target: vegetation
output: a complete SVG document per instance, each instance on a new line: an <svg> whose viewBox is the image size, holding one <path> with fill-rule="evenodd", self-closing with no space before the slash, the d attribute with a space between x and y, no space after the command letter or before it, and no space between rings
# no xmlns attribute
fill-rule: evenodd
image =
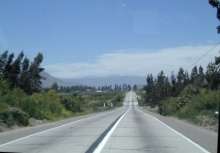
<svg viewBox="0 0 220 153"><path fill-rule="evenodd" d="M83 93L68 95L62 96L61 101L67 110L80 113L81 112L87 112L102 111L110 109L114 107L118 107L123 105L122 104L124 97L124 93L120 92L121 93L115 92L104 92L100 93L96 92L89 92L87 93Z"/></svg>
<svg viewBox="0 0 220 153"><path fill-rule="evenodd" d="M9 54L7 50L4 53L0 54L0 125L4 125L10 127L16 125L21 126L25 126L29 125L30 118L41 120L55 120L60 119L65 117L69 117L73 115L97 111L101 111L113 108L122 105L123 97L123 92L116 93L115 91L96 92L96 88L84 86L60 87L55 83L50 89L45 90L41 89L41 79L42 81L41 73L44 69L40 66L43 60L43 55L40 53L34 58L32 62L26 57L25 58L22 52L15 58L13 53ZM68 93L66 94L60 94L62 93Z"/></svg>
<svg viewBox="0 0 220 153"><path fill-rule="evenodd" d="M52 86L52 89L54 89L59 92L64 93L74 93L79 92L77 93L81 92L92 91L96 91L96 89L97 88L83 85L67 86L61 86L59 87L55 82Z"/></svg>
<svg viewBox="0 0 220 153"><path fill-rule="evenodd" d="M173 74L168 78L162 70L155 79L152 74L148 74L146 80L147 84L144 88L144 92L140 103L143 105L147 105L153 107L158 107L159 114L166 115L174 115L194 122L195 123L208 126L217 124L218 120L218 115L214 114L219 111L220 97L220 57L216 57L214 62L209 63L207 67L205 73L202 66L198 67L197 66L193 67L190 74L182 68L179 69L177 75Z"/></svg>
<svg viewBox="0 0 220 153"><path fill-rule="evenodd" d="M43 60L43 55L40 53L36 56L32 62L26 57L24 55L22 51L15 59L15 57L13 53L9 54L9 53L10 52L6 51L0 55L0 75L1 79L7 80L10 86L10 88L14 88L17 87L23 90L28 94L32 94L34 92L39 92L41 89L41 80L42 78L40 74L44 69L40 66Z"/></svg>
<svg viewBox="0 0 220 153"><path fill-rule="evenodd" d="M90 92L97 92L95 91L102 92L123 92L131 90L131 86L127 84L123 84L121 85L115 84L114 86L110 85L106 86L108 85L102 86L94 87L83 85L66 86L59 86L56 82L54 83L53 83L50 89L52 89L59 92L60 93L69 93L67 94L73 93ZM135 84L134 87L135 91L137 88L137 87Z"/></svg>

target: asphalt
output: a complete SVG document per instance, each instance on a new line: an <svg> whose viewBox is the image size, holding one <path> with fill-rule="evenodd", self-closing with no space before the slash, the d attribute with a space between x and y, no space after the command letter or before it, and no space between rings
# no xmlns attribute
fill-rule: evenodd
<svg viewBox="0 0 220 153"><path fill-rule="evenodd" d="M144 112L157 118L164 123L168 125L174 129L180 132L190 139L197 143L201 146L207 150L212 153L217 153L217 146L218 134L215 132L209 129L195 125L183 120L180 120L174 117L163 116L153 112L147 111L146 109L142 109Z"/></svg>
<svg viewBox="0 0 220 153"><path fill-rule="evenodd" d="M163 122L162 122L150 114L145 113L139 109L139 108L136 104L136 97L135 93L131 92L130 94L131 99L130 110L121 122L112 135L105 146L102 152L105 153L208 153L209 151L198 144Z"/></svg>
<svg viewBox="0 0 220 153"><path fill-rule="evenodd" d="M135 92L128 92L124 102L124 107L109 112L101 113L71 120L48 127L42 127L24 130L18 130L14 132L9 132L0 134L0 151L9 152L32 153L84 153L91 149L89 152L116 153L210 153L215 153L215 149L209 149L215 147L203 147L212 144L216 144L215 140L211 138L210 142L204 145L201 141L195 140L180 130L182 126L176 126L173 129L173 125L169 124L158 119L158 117L147 112L143 112L138 106ZM213 136L212 132L205 132L200 131L198 133L202 139L208 139ZM197 130L186 126L189 129L184 129L186 133L193 133L192 130ZM181 125L180 123L176 122L176 124Z"/></svg>
<svg viewBox="0 0 220 153"><path fill-rule="evenodd" d="M25 137L21 137L20 139L16 139L0 145L0 152L8 152L31 153L85 153L87 150L105 130L109 125L113 122L124 112L124 107L111 112L99 114L94 116L79 120L74 121L60 126L32 134Z"/></svg>

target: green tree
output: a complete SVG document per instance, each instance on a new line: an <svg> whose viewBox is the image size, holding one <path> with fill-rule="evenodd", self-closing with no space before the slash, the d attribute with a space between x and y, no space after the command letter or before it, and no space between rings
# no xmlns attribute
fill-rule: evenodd
<svg viewBox="0 0 220 153"><path fill-rule="evenodd" d="M11 65L13 61L14 57L14 54L12 53L8 55L5 65L3 71L3 77L8 80L10 71L11 71Z"/></svg>
<svg viewBox="0 0 220 153"><path fill-rule="evenodd" d="M212 62L208 64L206 74L206 79L208 83L208 87L211 89L218 89L220 84L220 80L219 75L220 77L220 71L219 73L218 66L214 63Z"/></svg>
<svg viewBox="0 0 220 153"><path fill-rule="evenodd" d="M171 94L172 96L176 96L177 94L177 80L175 75L174 74L173 72L171 75L171 79L170 77L171 81Z"/></svg>
<svg viewBox="0 0 220 153"><path fill-rule="evenodd" d="M20 76L19 83L20 88L21 88L27 93L29 92L30 86L30 78L31 74L29 72L30 61L29 60L27 57L25 57L22 64L22 68Z"/></svg>
<svg viewBox="0 0 220 153"><path fill-rule="evenodd" d="M165 97L165 77L166 79L164 72L162 71L158 74L157 78L157 82L156 85L157 90L156 94L157 92L157 98L159 99L163 99L161 98Z"/></svg>
<svg viewBox="0 0 220 153"><path fill-rule="evenodd" d="M198 78L197 82L197 86L202 87L205 85L205 76L204 71L202 66L200 66L199 69Z"/></svg>
<svg viewBox="0 0 220 153"><path fill-rule="evenodd" d="M134 85L132 86L134 87L132 87L135 92L138 88L136 84Z"/></svg>
<svg viewBox="0 0 220 153"><path fill-rule="evenodd" d="M148 74L146 80L147 83L145 87L144 88L146 94L145 95L145 103L147 103L151 105L154 105L153 102L155 98L154 90L155 86L153 76L152 74Z"/></svg>
<svg viewBox="0 0 220 153"><path fill-rule="evenodd" d="M51 87L51 89L56 90L54 91L58 91L59 87L57 83L55 82L54 82Z"/></svg>
<svg viewBox="0 0 220 153"><path fill-rule="evenodd" d="M186 77L185 73L183 68L180 68L177 75L177 82L176 86L177 90L177 93L180 93L183 89L185 85Z"/></svg>
<svg viewBox="0 0 220 153"><path fill-rule="evenodd" d="M41 74L43 71L45 69L40 66L43 60L43 55L41 53L37 53L39 54L34 58L34 60L31 64L29 69L30 79L29 77L30 81L30 89L28 91L29 95L30 94L34 92L39 92L41 89L41 81L43 78L42 79Z"/></svg>
<svg viewBox="0 0 220 153"><path fill-rule="evenodd" d="M172 88L170 83L168 77L165 77L165 78L164 82L165 80L164 85L164 91L165 89L164 93L165 93L164 97L167 97L172 95L171 90Z"/></svg>
<svg viewBox="0 0 220 153"><path fill-rule="evenodd" d="M188 85L190 83L190 79L189 74L187 71L185 71L184 76L184 87Z"/></svg>
<svg viewBox="0 0 220 153"><path fill-rule="evenodd" d="M19 78L21 70L21 66L22 60L24 56L23 52L21 52L10 66L10 68L8 72L8 79L12 87L18 87L19 83Z"/></svg>
<svg viewBox="0 0 220 153"><path fill-rule="evenodd" d="M196 84L196 82L198 78L199 74L198 76L198 71L197 66L195 66L192 68L191 75L191 82L195 84Z"/></svg>
<svg viewBox="0 0 220 153"><path fill-rule="evenodd" d="M5 66L7 62L8 55L8 51L3 52L0 56L0 75L3 75L3 72L5 68Z"/></svg>

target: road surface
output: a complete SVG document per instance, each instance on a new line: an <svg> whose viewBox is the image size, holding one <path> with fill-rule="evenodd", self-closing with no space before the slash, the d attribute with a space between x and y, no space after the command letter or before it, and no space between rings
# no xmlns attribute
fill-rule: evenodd
<svg viewBox="0 0 220 153"><path fill-rule="evenodd" d="M25 130L0 134L0 152L38 153L101 153L174 153L208 153L210 152L215 153L216 149L212 147L211 149L208 144L204 147L166 124L155 117L148 113L144 113L137 105L136 93L130 92L125 96L124 106L113 111L100 113L64 123L63 124L55 125L46 129L41 127L41 130L34 130L25 135ZM215 137L212 141L216 144ZM21 137L15 135L23 135Z"/></svg>

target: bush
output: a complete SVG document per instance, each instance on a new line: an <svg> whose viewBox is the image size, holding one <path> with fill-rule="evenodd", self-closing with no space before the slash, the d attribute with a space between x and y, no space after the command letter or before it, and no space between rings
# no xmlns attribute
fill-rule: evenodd
<svg viewBox="0 0 220 153"><path fill-rule="evenodd" d="M9 126L9 127L15 125L20 125L27 126L29 123L29 115L21 110L17 108L10 108L7 110L3 111L0 113L0 117L1 121Z"/></svg>
<svg viewBox="0 0 220 153"><path fill-rule="evenodd" d="M177 112L178 108L179 110L178 104L176 98L169 98L169 99L162 101L161 102L159 106L159 113L162 115L171 115Z"/></svg>
<svg viewBox="0 0 220 153"><path fill-rule="evenodd" d="M105 110L110 108L112 102L116 106L121 106L123 98L123 94L117 94L113 92L99 93L92 92L87 94L83 93L76 94L72 95L64 95L61 97L57 92L52 90L48 90L43 92L35 93L31 95L27 95L24 91L19 88L10 88L7 82L0 78L0 121L10 126L16 125L28 125L29 123L28 121L29 117L42 120L45 119L49 120L53 120L69 116L75 113L87 112ZM103 107L104 102L106 105L106 107Z"/></svg>
<svg viewBox="0 0 220 153"><path fill-rule="evenodd" d="M0 102L0 113L5 111L8 110L9 106L7 104ZM1 98L1 97L0 96L0 98Z"/></svg>
<svg viewBox="0 0 220 153"><path fill-rule="evenodd" d="M192 98L193 104L192 102L193 107L194 107L199 110L207 110L215 112L216 111L219 109L220 99L220 91L214 91L203 89L200 94Z"/></svg>
<svg viewBox="0 0 220 153"><path fill-rule="evenodd" d="M63 106L60 102L60 99L56 92L51 90L50 91L41 93L36 93L31 96L31 97L26 99L21 107L23 107L21 108L30 114L30 116L31 116L37 119L53 119L56 117L62 116L62 113L65 111Z"/></svg>
<svg viewBox="0 0 220 153"><path fill-rule="evenodd" d="M64 96L61 98L61 102L67 110L71 111L72 112L82 112L82 105L83 101L82 98L78 98L78 97L73 95L71 96Z"/></svg>
<svg viewBox="0 0 220 153"><path fill-rule="evenodd" d="M112 103L114 107L118 107L123 105L124 95L120 93L116 94L111 100L111 104Z"/></svg>
<svg viewBox="0 0 220 153"><path fill-rule="evenodd" d="M161 102L159 108L159 113L163 115L175 115L181 118L187 119L201 125L209 124L217 124L218 120L218 116L215 115L215 111L219 111L220 97L220 91L216 90L216 91L205 89L199 89L195 90L191 87L186 87L180 95L179 97L171 98L168 99ZM210 122L207 121L210 120Z"/></svg>
<svg viewBox="0 0 220 153"><path fill-rule="evenodd" d="M186 96L191 96L199 94L200 91L199 88L192 85L187 85L189 86L186 86L180 94L180 95L184 96L188 95Z"/></svg>
<svg viewBox="0 0 220 153"><path fill-rule="evenodd" d="M9 90L9 86L8 82L2 79L0 75L0 96L7 94Z"/></svg>
<svg viewBox="0 0 220 153"><path fill-rule="evenodd" d="M22 90L18 88L15 88L11 90L6 94L5 94L3 98L4 102L5 103L6 103L11 106L15 107L19 107L20 105L24 100L27 96Z"/></svg>

